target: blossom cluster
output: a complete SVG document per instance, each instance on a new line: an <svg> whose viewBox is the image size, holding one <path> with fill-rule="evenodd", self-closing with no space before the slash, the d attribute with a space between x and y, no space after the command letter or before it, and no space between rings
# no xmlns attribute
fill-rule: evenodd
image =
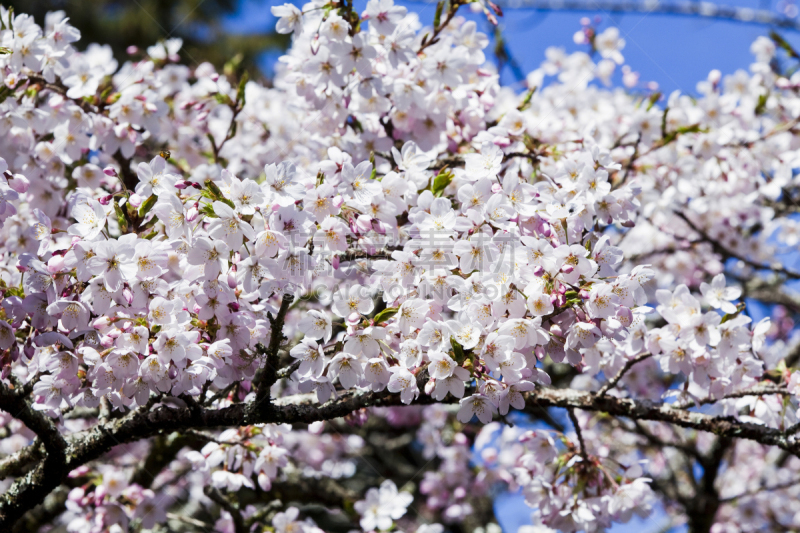
<svg viewBox="0 0 800 533"><path fill-rule="evenodd" d="M457 2L430 27L390 0L370 0L361 15L338 1L276 7L277 31L293 35L272 87L218 73L206 62L192 69L178 63L179 39L159 44L119 66L106 45L75 50L79 35L62 12L50 13L41 27L29 16L0 8L0 135L0 244L2 379L32 393L32 407L71 431L87 429L75 412L115 416L171 399L181 405L224 407L252 399L272 359L289 370L271 385L274 402L313 398L320 404L368 392L396 395L405 406L423 397L459 406L452 413L433 406L417 434L427 457L441 460L440 471L426 473L419 489L437 520L454 523L474 513L468 495L488 494L495 482L522 489L540 524L563 531L597 531L651 510L654 496L640 467L615 465L571 436L503 431L503 466L470 473L470 439L464 432L443 441L445 427L489 423L476 440L497 432L492 419L525 409L535 389L560 384L621 396L674 399L679 406L721 400L727 415L740 416L730 396L759 385L782 359L767 340L772 324L746 314L742 288L728 283L774 267L774 253L799 243L799 221L778 204L798 185L795 128L799 74L783 77L769 66L776 49L759 39L752 73L711 74L696 99L675 92L666 101L599 87L624 60L616 29L591 37L598 64L587 54L551 49L522 96L503 86L484 52L490 41L475 22L456 16ZM203 444L176 459L216 489L270 491L273 483L293 477L353 476L355 439L334 438L317 425L301 431L288 425L260 424L200 435ZM168 503L108 465L68 497L67 515L76 529L135 523L147 528L164 519ZM414 496L386 480L353 505L362 530L387 530L404 517ZM781 428L798 422L795 410L770 400L754 416L762 424ZM272 517L276 530L319 530L293 507ZM416 524L416 531L438 532L442 526Z"/></svg>

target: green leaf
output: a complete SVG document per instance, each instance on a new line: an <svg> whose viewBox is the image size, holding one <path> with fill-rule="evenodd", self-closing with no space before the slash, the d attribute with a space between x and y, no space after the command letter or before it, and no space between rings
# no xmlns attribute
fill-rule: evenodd
<svg viewBox="0 0 800 533"><path fill-rule="evenodd" d="M12 49L11 49L7 47L0 47L0 55L7 55L12 53L13 52Z"/></svg>
<svg viewBox="0 0 800 533"><path fill-rule="evenodd" d="M800 54L781 36L775 31L770 31L770 37L776 45L785 50L787 54L791 57L795 59L800 59Z"/></svg>
<svg viewBox="0 0 800 533"><path fill-rule="evenodd" d="M124 212L116 201L113 202L114 208L116 215L118 224L120 228L120 233L124 234L128 232L129 222L127 217Z"/></svg>
<svg viewBox="0 0 800 533"><path fill-rule="evenodd" d="M662 93L658 92L654 92L656 93L651 94L648 101L647 111L649 111L656 103L661 97Z"/></svg>
<svg viewBox="0 0 800 533"><path fill-rule="evenodd" d="M199 210L200 213L209 218L217 218L217 216L211 204L204 204Z"/></svg>
<svg viewBox="0 0 800 533"><path fill-rule="evenodd" d="M245 105L245 86L249 79L248 71L243 71L239 84L236 97L239 108L243 108Z"/></svg>
<svg viewBox="0 0 800 533"><path fill-rule="evenodd" d="M766 109L766 104L770 93L760 94L759 96L757 104L754 111L756 115L760 115L764 113Z"/></svg>
<svg viewBox="0 0 800 533"><path fill-rule="evenodd" d="M140 233L149 229L153 228L159 220L157 216L153 216L150 220L139 228Z"/></svg>
<svg viewBox="0 0 800 533"><path fill-rule="evenodd" d="M140 207L138 212L140 217L144 218L146 215L152 208L155 204L158 198L154 193L144 201Z"/></svg>
<svg viewBox="0 0 800 533"><path fill-rule="evenodd" d="M516 108L520 111L523 111L529 107L531 101L533 96L537 90L538 86L534 86L528 91L526 95L521 104Z"/></svg>
<svg viewBox="0 0 800 533"><path fill-rule="evenodd" d="M437 5L434 17L433 28L439 28L442 14L444 6L444 0L440 0Z"/></svg>
<svg viewBox="0 0 800 533"><path fill-rule="evenodd" d="M395 307L387 308L383 310L376 315L373 320L376 325L387 321L391 318L397 313L399 308Z"/></svg>
<svg viewBox="0 0 800 533"><path fill-rule="evenodd" d="M230 106L234 103L232 99L226 94L220 93L216 93L215 92L214 97L217 102L221 104Z"/></svg>
<svg viewBox="0 0 800 533"><path fill-rule="evenodd" d="M446 188L451 182L454 176L452 172L448 171L442 171L434 178L432 186L431 191L436 197L440 197L443 193Z"/></svg>
<svg viewBox="0 0 800 533"><path fill-rule="evenodd" d="M450 341L452 346L455 357L456 362L460 365L465 360L465 354L462 346L455 339L451 337Z"/></svg>

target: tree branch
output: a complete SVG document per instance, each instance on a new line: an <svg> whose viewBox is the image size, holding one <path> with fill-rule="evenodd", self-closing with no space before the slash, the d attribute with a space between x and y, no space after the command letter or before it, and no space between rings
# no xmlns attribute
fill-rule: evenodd
<svg viewBox="0 0 800 533"><path fill-rule="evenodd" d="M281 304L276 317L274 319L269 315L271 326L271 332L269 345L266 351L266 356L264 366L260 375L254 381L254 385L256 389L256 399L254 407L257 407L263 404L266 399L269 403L269 393L272 386L278 379L278 352L283 338L283 327L286 315L294 298L293 295L287 293L282 296Z"/></svg>
<svg viewBox="0 0 800 533"><path fill-rule="evenodd" d="M779 263L774 263L770 265L766 265L758 263L740 255L735 252L730 250L725 246L711 237L697 226L683 213L678 211L674 211L675 214L689 225L691 229L700 235L702 239L710 244L715 252L725 257L733 258L741 261L753 268L760 270L770 270L776 273L782 274L789 278L796 279L800 279L800 273L793 272L786 269Z"/></svg>
<svg viewBox="0 0 800 533"><path fill-rule="evenodd" d="M206 486L204 492L208 497L231 515L234 525L235 533L247 533L248 529L245 524L239 508L229 501L217 488Z"/></svg>
<svg viewBox="0 0 800 533"><path fill-rule="evenodd" d="M604 396L610 389L614 387L634 365L652 356L651 352L637 356L633 359L628 360L620 371L611 379L598 390L598 396Z"/></svg>
<svg viewBox="0 0 800 533"><path fill-rule="evenodd" d="M302 394L277 399L269 410L251 408L255 402L239 403L220 409L206 409L198 406L174 409L162 405L152 408L145 406L117 419L108 420L87 431L71 435L67 443L66 464L53 466L47 459L41 462L26 476L17 480L9 490L0 497L0 530L6 530L26 511L37 504L63 481L70 470L98 458L118 444L133 442L167 431L171 432L192 429L230 427L266 423L280 424L309 423L339 418L363 408L401 405L400 397L385 390L380 392L345 392L337 399L318 405L313 394ZM737 421L731 417L717 417L679 409L645 400L636 400L568 389L542 388L526 394L526 412L537 411L543 407L583 409L637 420L656 420L725 437L749 439L767 445L775 445L800 458L800 444L779 430L751 423ZM430 396L423 395L414 403L425 404L434 402ZM416 378L425 385L425 371ZM458 401L449 396L448 401Z"/></svg>

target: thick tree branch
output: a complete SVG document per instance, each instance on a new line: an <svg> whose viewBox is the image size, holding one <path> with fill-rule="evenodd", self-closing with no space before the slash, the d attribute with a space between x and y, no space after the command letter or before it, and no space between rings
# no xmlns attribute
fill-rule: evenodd
<svg viewBox="0 0 800 533"><path fill-rule="evenodd" d="M266 355L264 366L261 373L254 381L254 385L256 389L256 398L255 407L261 406L265 400L269 403L269 392L271 387L278 379L278 353L280 345L283 340L283 327L286 315L294 298L292 294L285 293L282 298L280 307L275 318L270 317L271 329L270 341L265 353Z"/></svg>
<svg viewBox="0 0 800 533"><path fill-rule="evenodd" d="M320 406L310 394L296 395L276 400L270 410L252 409L253 402L235 404L221 409L206 409L199 407L174 409L162 405L152 409L141 408L122 417L102 423L87 431L74 434L68 440L66 468L54 467L46 460L40 463L26 476L17 480L10 490L0 498L0 531L11 526L25 511L33 507L61 483L70 470L98 458L118 444L136 441L167 431L171 432L192 429L232 427L261 423L309 423L342 417L365 407L401 405L399 395L387 392L348 392ZM526 411L537 411L544 407L572 408L605 413L635 420L656 420L695 430L710 432L724 437L749 439L767 445L777 446L800 457L800 444L781 431L755 424L738 421L731 417L716 417L700 413L676 409L669 405L567 389L540 388L526 395ZM429 396L423 395L414 403L425 404L434 401ZM418 382L425 383L425 372L418 376Z"/></svg>

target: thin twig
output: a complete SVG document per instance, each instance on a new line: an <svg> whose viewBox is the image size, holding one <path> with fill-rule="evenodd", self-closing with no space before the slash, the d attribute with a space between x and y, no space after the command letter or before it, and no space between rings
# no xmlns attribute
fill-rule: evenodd
<svg viewBox="0 0 800 533"><path fill-rule="evenodd" d="M576 416L573 408L568 408L567 410L571 421L574 427L579 443L579 451L580 455L584 462L588 463L589 459L587 454L585 445L579 423Z"/></svg>
<svg viewBox="0 0 800 533"><path fill-rule="evenodd" d="M651 352L640 355L633 359L627 361L623 367L618 373L598 390L598 396L603 396L620 381L625 374L636 364L652 356Z"/></svg>

